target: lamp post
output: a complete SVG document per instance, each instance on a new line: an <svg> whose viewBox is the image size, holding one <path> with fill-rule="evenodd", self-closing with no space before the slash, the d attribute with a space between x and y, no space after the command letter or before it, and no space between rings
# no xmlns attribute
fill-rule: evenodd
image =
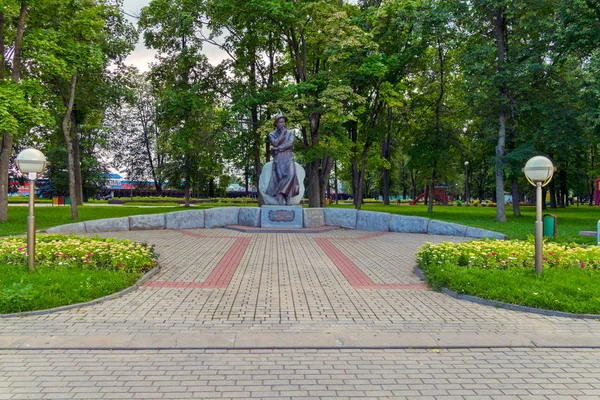
<svg viewBox="0 0 600 400"><path fill-rule="evenodd" d="M466 160L464 164L465 166L465 204L468 205L469 201L469 191L468 172L469 162L467 161Z"/></svg>
<svg viewBox="0 0 600 400"><path fill-rule="evenodd" d="M552 178L554 171L554 167L551 161L547 158L543 156L536 156L528 160L523 170L524 173L529 182L536 187L536 211L535 234L535 266L537 274L542 274L542 247L543 243L542 238L543 233L542 210L542 187L548 184Z"/></svg>
<svg viewBox="0 0 600 400"><path fill-rule="evenodd" d="M34 212L35 180L38 174L44 171L46 164L46 159L43 153L38 150L29 148L22 151L18 154L16 161L17 166L22 173L26 175L29 181L29 190L27 228L27 245L28 265L30 270L35 269L35 219Z"/></svg>

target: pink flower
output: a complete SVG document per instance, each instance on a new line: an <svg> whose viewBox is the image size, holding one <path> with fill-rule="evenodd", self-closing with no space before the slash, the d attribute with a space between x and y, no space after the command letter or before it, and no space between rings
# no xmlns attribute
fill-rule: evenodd
<svg viewBox="0 0 600 400"><path fill-rule="evenodd" d="M489 252L487 255L486 253L486 257L490 257L490 256Z"/></svg>
<svg viewBox="0 0 600 400"><path fill-rule="evenodd" d="M124 265L121 263L117 266L122 267Z"/></svg>
<svg viewBox="0 0 600 400"><path fill-rule="evenodd" d="M550 251L549 250L548 255L552 255L554 254Z"/></svg>
<svg viewBox="0 0 600 400"><path fill-rule="evenodd" d="M20 251L23 250L23 249L24 248L20 247L16 250Z"/></svg>
<svg viewBox="0 0 600 400"><path fill-rule="evenodd" d="M496 255L497 253L493 251L491 253L492 255Z"/></svg>
<svg viewBox="0 0 600 400"><path fill-rule="evenodd" d="M547 259L544 255L542 258L545 262Z"/></svg>
<svg viewBox="0 0 600 400"><path fill-rule="evenodd" d="M88 252L87 256L90 257L94 254L90 252Z"/></svg>
<svg viewBox="0 0 600 400"><path fill-rule="evenodd" d="M581 261L580 267L583 268L584 268L585 264L582 262Z"/></svg>

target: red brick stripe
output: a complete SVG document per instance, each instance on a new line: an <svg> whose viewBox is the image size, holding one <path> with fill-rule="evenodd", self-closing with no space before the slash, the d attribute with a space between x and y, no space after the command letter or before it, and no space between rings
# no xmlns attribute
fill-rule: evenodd
<svg viewBox="0 0 600 400"><path fill-rule="evenodd" d="M232 238L237 239L241 237L239 236L216 236L218 235L211 236L203 234L200 234L184 230L177 230L177 232L181 233L181 234L197 238Z"/></svg>
<svg viewBox="0 0 600 400"><path fill-rule="evenodd" d="M364 286L373 286L376 284L365 274L346 256L334 246L328 239L322 238L315 239L317 243L338 269L353 287Z"/></svg>
<svg viewBox="0 0 600 400"><path fill-rule="evenodd" d="M213 270L205 282L203 287L208 288L223 288L227 287L233 276L250 242L251 238L247 237L237 238L234 244Z"/></svg>
<svg viewBox="0 0 600 400"><path fill-rule="evenodd" d="M320 247L330 259L354 289L412 289L421 290L429 288L426 284L376 284L363 272L346 256L332 244L329 239L321 238L314 239Z"/></svg>
<svg viewBox="0 0 600 400"><path fill-rule="evenodd" d="M212 271L205 282L176 282L154 281L148 281L143 285L150 287L173 288L226 288L229 284L250 242L251 237L237 237L233 245Z"/></svg>

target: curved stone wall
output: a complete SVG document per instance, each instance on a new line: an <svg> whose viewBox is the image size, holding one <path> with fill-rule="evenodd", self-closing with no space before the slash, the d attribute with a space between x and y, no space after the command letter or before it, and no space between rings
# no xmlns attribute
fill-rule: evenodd
<svg viewBox="0 0 600 400"><path fill-rule="evenodd" d="M255 227L260 227L260 215L261 209L257 207L223 207L203 210L190 210L161 214L152 214L118 218L95 220L62 225L47 229L47 233L73 234L136 230L179 229L214 228L232 225ZM387 213L336 208L304 208L303 213L303 228L316 228L322 226L334 226L349 229L372 231L431 234L475 238L479 239L484 237L504 240L506 235L484 229L420 217L398 215Z"/></svg>

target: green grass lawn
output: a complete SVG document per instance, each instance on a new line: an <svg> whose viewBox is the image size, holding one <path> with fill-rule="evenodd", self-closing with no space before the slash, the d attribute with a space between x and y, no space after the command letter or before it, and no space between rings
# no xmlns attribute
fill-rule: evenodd
<svg viewBox="0 0 600 400"><path fill-rule="evenodd" d="M90 220L109 218L114 218L144 214L153 214L180 211L184 208L163 207L146 208L119 206L82 206L78 207L79 217L78 221L72 221L70 206L62 206L58 207L35 207L36 230L42 230L59 225ZM8 221L4 222L0 222L0 236L24 234L26 231L26 224L28 212L28 207L20 206L9 206L8 215Z"/></svg>
<svg viewBox="0 0 600 400"><path fill-rule="evenodd" d="M120 270L105 270L70 268L39 268L34 271L29 271L25 265L0 265L0 313L11 313L53 308L61 306L90 301L122 290L134 284L143 274L139 272L127 272Z"/></svg>
<svg viewBox="0 0 600 400"><path fill-rule="evenodd" d="M460 294L466 294L490 300L501 301L505 303L522 305L542 309L576 313L600 315L600 271L593 268L546 268L541 275L536 274L534 268L528 269L484 269L476 267L464 267L453 265L430 265L423 269L430 283L437 289L444 287L449 288Z"/></svg>
<svg viewBox="0 0 600 400"><path fill-rule="evenodd" d="M502 233L513 239L525 239L530 235L534 235L535 217L535 206L521 206L522 216L517 218L512 215L512 207L507 207L507 223L496 222L496 208L484 207L477 207L435 206L432 214L427 213L427 207L423 205L410 206L406 204L385 206L381 204L364 204L362 210L424 217L482 228ZM547 209L542 212L557 215L557 236L555 240L559 242L575 242L585 244L596 244L596 237L579 236L579 231L596 231L596 226L600 216L600 207L592 207L587 206L572 206L565 208ZM341 204L333 207L352 208L352 205Z"/></svg>

